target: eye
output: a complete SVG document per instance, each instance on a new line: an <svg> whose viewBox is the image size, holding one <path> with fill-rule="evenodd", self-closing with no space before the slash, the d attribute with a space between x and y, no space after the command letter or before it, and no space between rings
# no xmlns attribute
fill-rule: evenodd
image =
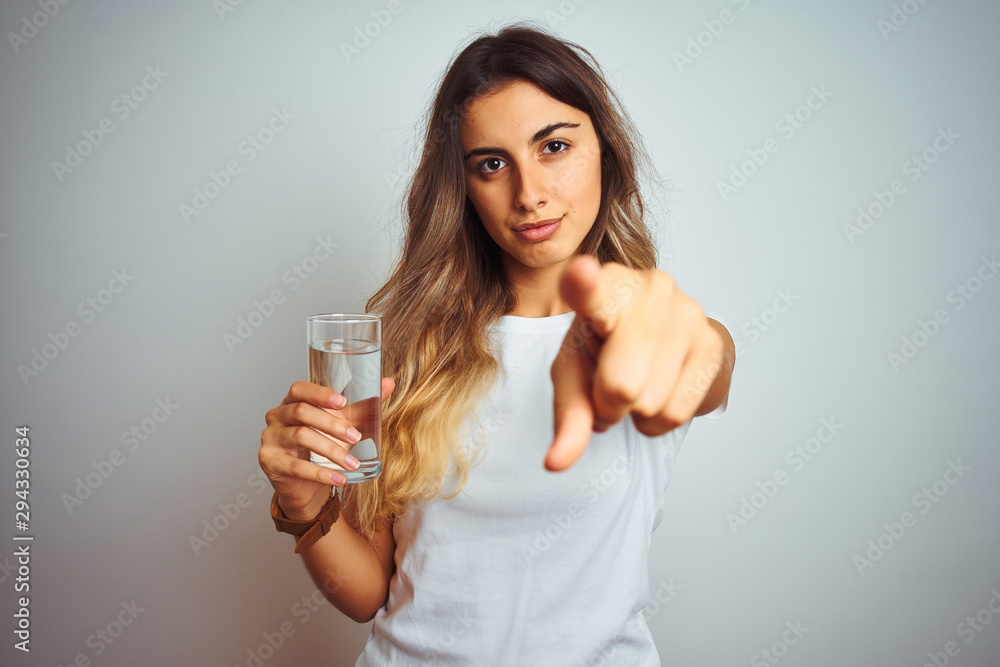
<svg viewBox="0 0 1000 667"><path fill-rule="evenodd" d="M554 145L559 145L565 147L564 149L555 151L551 151L554 153L565 152L565 149L569 147L569 145L567 142L560 140L552 140L546 144L546 147L550 147Z"/></svg>
<svg viewBox="0 0 1000 667"><path fill-rule="evenodd" d="M489 157L480 162L477 168L480 172L487 174L493 173L501 168L504 163L502 159L495 157ZM487 165L494 167L487 170Z"/></svg>

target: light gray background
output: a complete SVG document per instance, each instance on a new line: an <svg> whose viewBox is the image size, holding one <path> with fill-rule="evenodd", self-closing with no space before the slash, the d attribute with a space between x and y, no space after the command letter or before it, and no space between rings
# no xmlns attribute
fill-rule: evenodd
<svg viewBox="0 0 1000 667"><path fill-rule="evenodd" d="M523 17L546 22L595 53L638 125L671 194L655 201L664 269L729 327L741 348L728 413L719 421L697 420L681 450L651 552L651 602L646 614L664 665L764 665L762 650L774 650L783 666L922 665L954 640L953 666L1000 665L1000 617L987 607L1000 582L997 377L1000 280L989 280L961 310L947 296L1000 250L996 206L1000 6L988 1L910 2L900 29L882 34L895 9L891 0L816 3L740 2L408 2L349 63L340 49L387 3L244 2L221 16L211 1L71 1L15 51L10 36L41 10L37 2L17 0L0 9L2 94L0 260L3 307L2 534L3 665L65 665L81 653L95 665L248 665L249 654L287 621L295 632L264 665L352 665L370 632L327 605L306 620L295 605L315 590L286 536L275 534L256 457L265 414L305 372L304 317L314 312L358 310L387 276L401 231L396 207L414 155L419 120L450 57L475 31ZM14 426L31 426L31 655L12 649ZM178 209L232 159L243 169L202 213L185 222ZM716 185L770 137L780 149L725 201ZM115 129L60 182L51 166L106 117ZM844 229L897 178L907 188L877 222L851 241ZM38 375L22 381L18 369L72 321L81 329ZM286 299L232 351L223 338L276 288ZM295 116L252 163L239 153L240 142L267 126L275 108ZM124 462L70 513L63 499L116 449ZM783 472L786 481L747 524L733 531L728 518L767 480ZM903 163L932 146L940 127L959 136L917 182L911 181ZM949 318L908 363L893 367L889 359L940 308ZM855 561L906 511L916 520L880 559L861 571ZM158 398L180 406L133 452L120 435L152 416ZM806 102L814 85L832 94L789 139L774 124ZM800 471L785 456L815 436L825 418L844 425ZM99 656L92 636L133 600L143 611ZM318 236L340 246L296 289L282 276L313 253ZM106 289L115 269L135 278L89 323L77 305ZM148 66L168 74L124 120L112 103L142 82ZM196 555L190 541L240 498L250 504ZM930 507L913 498L942 478L951 460L969 469ZM673 58L702 33L703 53L683 68ZM703 31L726 8L734 18L717 37ZM784 313L768 312L781 289L795 298ZM965 618L978 614L983 626L969 637ZM809 629L800 639L785 633L787 623ZM753 317L770 322L754 335Z"/></svg>

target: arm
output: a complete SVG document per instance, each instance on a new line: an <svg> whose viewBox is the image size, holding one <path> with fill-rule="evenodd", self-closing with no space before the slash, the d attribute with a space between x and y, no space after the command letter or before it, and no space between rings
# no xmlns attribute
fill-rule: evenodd
<svg viewBox="0 0 1000 667"><path fill-rule="evenodd" d="M701 416L711 412L721 405L730 393L732 374L736 360L735 344L727 329L720 322L708 317L709 324L721 337L724 349L721 364L721 368L712 385L695 414L695 416Z"/></svg>
<svg viewBox="0 0 1000 667"><path fill-rule="evenodd" d="M336 608L356 622L364 623L373 619L379 609L387 603L390 580L395 571L395 544L390 523L384 522L377 528L375 546L370 545L357 530L357 512L353 502L343 500L341 506L341 516L332 526L329 532L301 555L306 568L316 585ZM318 515L322 505L299 513L289 513L282 509L288 518L294 520L308 520Z"/></svg>
<svg viewBox="0 0 1000 667"><path fill-rule="evenodd" d="M299 380L293 383L279 406L267 411L265 418L267 426L262 433L258 461L276 491L278 506L287 518L296 521L307 521L315 518L329 499L332 485L344 485L344 475L311 463L305 457L307 451L318 453L348 469L346 443L352 442L344 397L325 386ZM371 544L360 533L352 493L341 493L343 501L340 514L328 532L302 553L304 563L314 582L336 608L359 623L371 620L388 599L389 583L394 572L394 543L391 522L383 522L377 526ZM382 402L395 390L395 382L386 376L382 381Z"/></svg>

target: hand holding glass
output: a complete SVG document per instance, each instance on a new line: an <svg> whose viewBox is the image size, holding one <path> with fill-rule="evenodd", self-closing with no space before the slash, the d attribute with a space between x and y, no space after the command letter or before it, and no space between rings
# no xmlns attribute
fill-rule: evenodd
<svg viewBox="0 0 1000 667"><path fill-rule="evenodd" d="M381 471L381 447L380 438L381 416L381 316L364 314L320 314L307 317L307 335L310 382L328 387L345 397L347 405L338 412L362 435L356 445L340 442L359 462L359 467L353 471L347 470L323 456L311 452L310 461L345 474L347 483L363 482L378 477Z"/></svg>

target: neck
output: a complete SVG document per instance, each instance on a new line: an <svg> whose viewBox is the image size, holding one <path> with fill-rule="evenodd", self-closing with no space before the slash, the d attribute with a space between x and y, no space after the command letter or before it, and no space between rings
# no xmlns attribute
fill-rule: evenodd
<svg viewBox="0 0 1000 667"><path fill-rule="evenodd" d="M572 310L560 296L558 288L559 278L565 266L565 261L556 265L540 268L531 268L520 265L507 267L509 278L514 290L517 304L514 310L509 314L514 316L532 318L548 317L564 314Z"/></svg>

